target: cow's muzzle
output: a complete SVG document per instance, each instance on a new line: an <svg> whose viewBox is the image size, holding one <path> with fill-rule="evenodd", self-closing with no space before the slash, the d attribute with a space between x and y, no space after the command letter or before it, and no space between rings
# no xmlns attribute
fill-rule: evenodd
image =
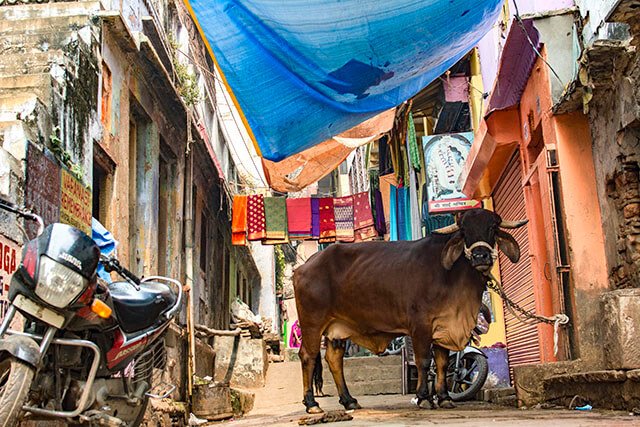
<svg viewBox="0 0 640 427"><path fill-rule="evenodd" d="M492 246L485 242L480 241L473 244L469 247L465 246L464 250L465 256L470 262L472 266L482 273L485 273L491 269L498 256L498 251L496 246Z"/></svg>

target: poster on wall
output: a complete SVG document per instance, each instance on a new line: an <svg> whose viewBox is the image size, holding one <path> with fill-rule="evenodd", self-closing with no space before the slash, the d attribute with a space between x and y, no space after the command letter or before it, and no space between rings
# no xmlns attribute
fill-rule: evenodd
<svg viewBox="0 0 640 427"><path fill-rule="evenodd" d="M0 320L4 319L9 304L7 299L10 283L12 276L17 269L20 263L21 251L20 246L4 236L0 234ZM13 330L20 330L20 325L22 321L21 316L17 315L14 319L10 326Z"/></svg>
<svg viewBox="0 0 640 427"><path fill-rule="evenodd" d="M91 237L92 201L92 194L90 189L86 187L70 173L66 170L62 168L61 180L60 217L60 222L71 225L81 230Z"/></svg>
<svg viewBox="0 0 640 427"><path fill-rule="evenodd" d="M27 169L25 200L25 205L43 218L45 226L46 225L60 221L60 206L61 168L52 156L46 154L31 143L28 145L27 158ZM37 224L28 220L25 224L30 236L35 236L37 229Z"/></svg>
<svg viewBox="0 0 640 427"><path fill-rule="evenodd" d="M481 207L481 202L467 197L462 191L458 181L463 167L472 145L473 137L472 132L423 136L423 144L427 176L427 185L428 207L430 213L445 213Z"/></svg>

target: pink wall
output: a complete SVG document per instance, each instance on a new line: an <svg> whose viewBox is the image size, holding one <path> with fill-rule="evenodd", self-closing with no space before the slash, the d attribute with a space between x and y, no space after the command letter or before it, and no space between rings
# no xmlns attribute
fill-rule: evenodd
<svg viewBox="0 0 640 427"><path fill-rule="evenodd" d="M486 92L492 92L498 70L502 48L505 42L505 38L508 33L516 10L513 0L509 0L509 12L511 21L508 28L503 30L499 25L494 26L477 45L480 59L481 69L484 88ZM516 0L521 15L538 14L546 12L570 8L575 6L575 0Z"/></svg>
<svg viewBox="0 0 640 427"><path fill-rule="evenodd" d="M573 7L575 4L574 0L516 0L521 15L539 13L563 9ZM509 0L509 8L511 15L515 14L516 9L513 0Z"/></svg>

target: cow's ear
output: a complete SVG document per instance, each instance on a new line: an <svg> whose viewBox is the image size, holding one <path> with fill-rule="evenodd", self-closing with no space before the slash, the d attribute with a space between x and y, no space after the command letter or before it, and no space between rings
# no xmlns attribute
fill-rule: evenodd
<svg viewBox="0 0 640 427"><path fill-rule="evenodd" d="M508 233L502 230L498 230L496 236L496 240L499 247L502 252L508 257L511 262L516 263L520 260L520 249L518 244L516 240Z"/></svg>
<svg viewBox="0 0 640 427"><path fill-rule="evenodd" d="M464 247L464 241L462 233L458 232L449 239L442 252L442 257L441 261L442 265L446 270L450 270L455 262L462 254Z"/></svg>

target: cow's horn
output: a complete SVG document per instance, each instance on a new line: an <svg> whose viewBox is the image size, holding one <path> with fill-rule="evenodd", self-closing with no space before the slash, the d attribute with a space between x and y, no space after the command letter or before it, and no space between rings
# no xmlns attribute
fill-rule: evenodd
<svg viewBox="0 0 640 427"><path fill-rule="evenodd" d="M528 219L523 220L513 221L503 220L500 225L501 228L510 229L515 229L523 226L528 223Z"/></svg>
<svg viewBox="0 0 640 427"><path fill-rule="evenodd" d="M435 230L433 232L437 234L451 234L459 230L459 226L455 223L448 226L443 227Z"/></svg>

